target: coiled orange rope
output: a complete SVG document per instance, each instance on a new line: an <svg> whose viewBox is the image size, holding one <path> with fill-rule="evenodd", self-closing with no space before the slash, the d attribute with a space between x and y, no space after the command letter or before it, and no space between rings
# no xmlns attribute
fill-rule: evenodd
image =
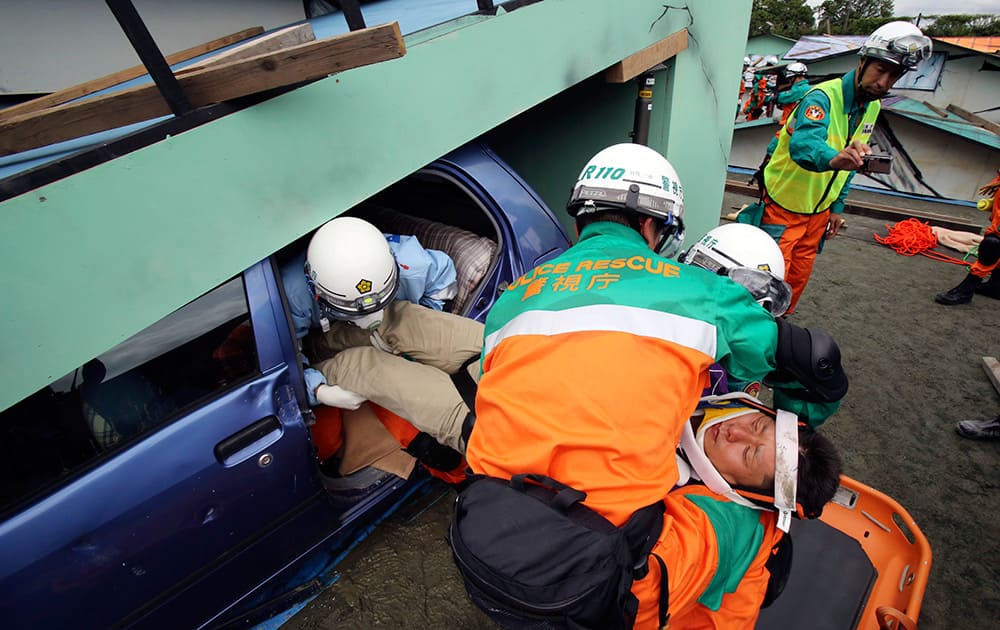
<svg viewBox="0 0 1000 630"><path fill-rule="evenodd" d="M928 223L924 223L914 218L908 218L891 226L885 225L889 231L888 236L872 235L877 242L888 246L901 255L910 256L920 254L932 259L959 265L966 265L966 261L931 250L938 245L937 238Z"/></svg>

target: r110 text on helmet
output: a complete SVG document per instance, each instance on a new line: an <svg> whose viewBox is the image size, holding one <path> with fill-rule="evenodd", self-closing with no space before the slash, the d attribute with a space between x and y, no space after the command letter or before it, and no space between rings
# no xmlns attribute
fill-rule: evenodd
<svg viewBox="0 0 1000 630"><path fill-rule="evenodd" d="M633 212L658 220L663 236L656 250L662 255L671 256L675 254L683 240L683 187L674 167L658 152L644 145L632 143L621 143L605 148L593 156L582 169L572 190L567 207L568 214L574 217L586 214L612 210Z"/></svg>

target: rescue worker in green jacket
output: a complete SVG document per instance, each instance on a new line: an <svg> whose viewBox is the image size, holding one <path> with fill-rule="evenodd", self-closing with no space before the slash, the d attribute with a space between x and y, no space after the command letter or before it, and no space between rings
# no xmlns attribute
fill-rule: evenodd
<svg viewBox="0 0 1000 630"><path fill-rule="evenodd" d="M916 67L931 54L932 42L915 26L905 21L895 21L878 28L868 38L859 51L860 59L856 68L842 77L821 83L806 94L779 132L777 146L764 171L764 208L760 226L778 241L786 263L786 280L792 288L793 298L788 314L793 312L810 276L815 258L824 239L837 235L844 221L840 218L851 179L855 172L863 169L866 157L873 152L868 143L880 110L880 100L904 73Z"/></svg>
<svg viewBox="0 0 1000 630"><path fill-rule="evenodd" d="M789 116L811 87L807 78L808 67L802 62L793 62L786 67L783 72L785 82L775 98L777 104L782 106L782 113L779 123L779 128L784 126ZM778 133L776 133L766 150L766 159L770 159L778 143Z"/></svg>

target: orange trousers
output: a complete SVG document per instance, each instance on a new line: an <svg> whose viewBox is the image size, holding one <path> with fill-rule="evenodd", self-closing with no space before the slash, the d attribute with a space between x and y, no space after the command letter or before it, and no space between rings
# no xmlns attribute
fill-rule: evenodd
<svg viewBox="0 0 1000 630"><path fill-rule="evenodd" d="M778 241L785 263L785 280L791 287L793 295L787 314L792 314L810 277L813 265L826 231L830 214L829 210L814 214L804 214L789 212L768 199L764 209L761 224L785 227Z"/></svg>

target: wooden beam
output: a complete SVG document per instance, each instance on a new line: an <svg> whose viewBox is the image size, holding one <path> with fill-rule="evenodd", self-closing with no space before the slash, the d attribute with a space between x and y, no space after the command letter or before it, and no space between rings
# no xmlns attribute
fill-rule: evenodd
<svg viewBox="0 0 1000 630"><path fill-rule="evenodd" d="M625 58L605 71L605 80L610 83L624 83L633 79L654 66L671 58L688 47L688 30L684 28L641 50Z"/></svg>
<svg viewBox="0 0 1000 630"><path fill-rule="evenodd" d="M207 58L178 70L174 73L178 77L202 68L249 58L258 55L275 51L316 40L312 25L306 22L279 30Z"/></svg>
<svg viewBox="0 0 1000 630"><path fill-rule="evenodd" d="M933 226L943 227L953 230L979 234L982 230L982 226L977 223L970 223L954 217L930 212L899 208L875 203L852 200L849 195L845 204L845 213L898 222L912 217L928 223ZM759 196L759 191L756 185L727 178L725 186L725 191L751 196L755 199ZM728 214L721 217L727 218Z"/></svg>
<svg viewBox="0 0 1000 630"><path fill-rule="evenodd" d="M971 122L988 130L995 134L1000 135L1000 124L995 123L952 104L948 104L947 110Z"/></svg>
<svg viewBox="0 0 1000 630"><path fill-rule="evenodd" d="M0 121L61 104L147 74L147 70L142 64L126 69L73 86L0 110ZM167 63L173 65L253 37L263 32L263 27L256 26L166 56Z"/></svg>
<svg viewBox="0 0 1000 630"><path fill-rule="evenodd" d="M942 118L948 118L948 113L941 109L926 101L922 101L922 104L929 109Z"/></svg>
<svg viewBox="0 0 1000 630"><path fill-rule="evenodd" d="M393 22L214 66L207 67L177 78L192 106L198 107L297 83L319 79L336 72L400 57L405 54L405 46L397 23ZM149 84L0 121L0 155L6 155L171 114L155 85Z"/></svg>
<svg viewBox="0 0 1000 630"><path fill-rule="evenodd" d="M982 358L983 362L983 367L987 375L995 388L1000 392L1000 362L994 357L987 357L985 356Z"/></svg>

